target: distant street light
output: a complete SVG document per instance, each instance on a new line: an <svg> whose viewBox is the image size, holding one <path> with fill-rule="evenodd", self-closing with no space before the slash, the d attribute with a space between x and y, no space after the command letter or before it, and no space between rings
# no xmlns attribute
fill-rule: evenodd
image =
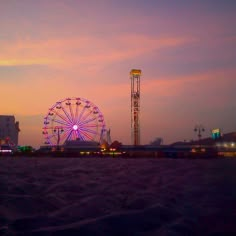
<svg viewBox="0 0 236 236"><path fill-rule="evenodd" d="M57 150L59 150L60 136L62 132L63 134L64 130L63 129L59 127L55 127L54 129L54 133L58 134L57 135Z"/></svg>
<svg viewBox="0 0 236 236"><path fill-rule="evenodd" d="M196 125L194 129L194 132L196 132L198 137L199 143L199 148L201 143L202 132L205 132L205 128L200 124L201 125Z"/></svg>

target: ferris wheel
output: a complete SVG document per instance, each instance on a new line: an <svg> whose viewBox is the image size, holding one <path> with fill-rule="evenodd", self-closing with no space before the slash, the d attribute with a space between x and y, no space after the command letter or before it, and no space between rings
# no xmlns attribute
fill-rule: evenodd
<svg viewBox="0 0 236 236"><path fill-rule="evenodd" d="M49 110L47 114L44 119L43 133L45 140L45 144L50 145L60 145L64 143L69 140L94 141L100 143L106 130L104 118L98 107L88 100L83 98L66 98L59 101L54 104Z"/></svg>

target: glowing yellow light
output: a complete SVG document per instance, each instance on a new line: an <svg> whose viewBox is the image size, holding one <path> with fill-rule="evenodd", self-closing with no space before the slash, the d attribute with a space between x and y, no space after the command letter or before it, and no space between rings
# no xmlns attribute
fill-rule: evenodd
<svg viewBox="0 0 236 236"><path fill-rule="evenodd" d="M141 70L137 69L133 69L130 71L130 75L141 75Z"/></svg>

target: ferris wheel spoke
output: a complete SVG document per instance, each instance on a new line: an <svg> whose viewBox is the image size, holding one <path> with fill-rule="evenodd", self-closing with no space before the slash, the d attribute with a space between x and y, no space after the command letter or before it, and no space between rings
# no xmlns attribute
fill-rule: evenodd
<svg viewBox="0 0 236 236"><path fill-rule="evenodd" d="M74 122L72 121L71 118L69 114L63 106L61 104L61 107L64 113L68 119L69 122L72 123Z"/></svg>
<svg viewBox="0 0 236 236"><path fill-rule="evenodd" d="M85 140L84 136L82 135L80 131L77 131L78 138L83 141Z"/></svg>
<svg viewBox="0 0 236 236"><path fill-rule="evenodd" d="M97 117L93 117L93 118L88 119L80 122L81 125L83 125L91 122L97 119L95 118Z"/></svg>
<svg viewBox="0 0 236 236"><path fill-rule="evenodd" d="M77 135L79 139L84 140L84 139L79 130L77 130Z"/></svg>
<svg viewBox="0 0 236 236"><path fill-rule="evenodd" d="M76 132L73 130L71 136L72 136L72 140L76 140L77 138Z"/></svg>
<svg viewBox="0 0 236 236"><path fill-rule="evenodd" d="M68 123L68 118L64 116L56 111L55 110L55 114L63 120L64 120L67 125Z"/></svg>
<svg viewBox="0 0 236 236"><path fill-rule="evenodd" d="M71 106L71 102L69 105L70 115L71 113L72 122L74 122L74 115L73 110Z"/></svg>
<svg viewBox="0 0 236 236"><path fill-rule="evenodd" d="M95 135L98 133L94 130L88 129L83 128L83 129L80 130L91 133Z"/></svg>
<svg viewBox="0 0 236 236"><path fill-rule="evenodd" d="M66 121L58 120L54 119L53 121L57 123L62 124L66 126L68 126L68 123L64 122ZM64 128L66 127L61 127Z"/></svg>
<svg viewBox="0 0 236 236"><path fill-rule="evenodd" d="M80 122L81 118L83 115L85 111L86 107L84 106L77 120L77 122Z"/></svg>
<svg viewBox="0 0 236 236"><path fill-rule="evenodd" d="M61 135L61 139L63 143L65 143L63 142L67 139L66 138L68 135L70 131L69 130L65 130Z"/></svg>
<svg viewBox="0 0 236 236"><path fill-rule="evenodd" d="M85 115L81 117L80 122L82 122L86 120L92 113L92 110L90 110L90 111L85 114Z"/></svg>
<svg viewBox="0 0 236 236"><path fill-rule="evenodd" d="M88 133L81 130L80 129L81 134L90 140L94 139L88 134Z"/></svg>
<svg viewBox="0 0 236 236"><path fill-rule="evenodd" d="M71 130L71 128L67 126L68 127L63 127L63 131L60 135L61 143L64 143L65 140L69 134Z"/></svg>
<svg viewBox="0 0 236 236"><path fill-rule="evenodd" d="M71 130L68 132L67 133L65 140L70 140L73 132L73 130Z"/></svg>
<svg viewBox="0 0 236 236"><path fill-rule="evenodd" d="M86 124L82 127L91 128L95 128L93 127L99 128L103 128L103 125L97 124L92 124L94 123L90 124Z"/></svg>
<svg viewBox="0 0 236 236"><path fill-rule="evenodd" d="M76 123L78 119L77 120L79 108L79 104L76 104L76 108L75 112L74 121Z"/></svg>
<svg viewBox="0 0 236 236"><path fill-rule="evenodd" d="M47 138L48 139L50 139L54 137L56 135L54 134L50 134L52 135L48 135Z"/></svg>
<svg viewBox="0 0 236 236"><path fill-rule="evenodd" d="M99 125L93 123L91 124L84 124L83 128L84 127L99 127Z"/></svg>

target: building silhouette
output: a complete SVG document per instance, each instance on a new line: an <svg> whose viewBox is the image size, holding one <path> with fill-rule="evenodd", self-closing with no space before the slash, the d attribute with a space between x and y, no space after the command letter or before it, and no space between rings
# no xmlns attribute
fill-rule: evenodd
<svg viewBox="0 0 236 236"><path fill-rule="evenodd" d="M0 115L0 139L1 143L6 143L8 144L17 146L18 144L18 135L20 131L19 126L19 122L17 121L15 121L15 117L11 115Z"/></svg>

